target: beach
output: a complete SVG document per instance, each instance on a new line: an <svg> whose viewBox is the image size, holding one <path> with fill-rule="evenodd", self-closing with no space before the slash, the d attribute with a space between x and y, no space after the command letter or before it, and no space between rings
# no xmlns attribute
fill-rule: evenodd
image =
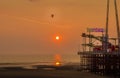
<svg viewBox="0 0 120 78"><path fill-rule="evenodd" d="M0 78L109 78L107 77L103 77L105 76L96 75L91 73L75 70L71 70L65 69L66 70L61 69L63 70L51 68L47 68L33 69L23 69L19 67L13 67L15 68L12 67L10 68L2 69L1 67L0 74Z"/></svg>
<svg viewBox="0 0 120 78"><path fill-rule="evenodd" d="M53 70L55 71L47 70L38 70L40 71L36 70L38 71L32 70L33 71L29 70L16 71L12 71L8 70L9 71L0 71L0 78L108 78L106 77L100 76L88 73L75 71L66 71L60 70L62 71L58 70Z"/></svg>

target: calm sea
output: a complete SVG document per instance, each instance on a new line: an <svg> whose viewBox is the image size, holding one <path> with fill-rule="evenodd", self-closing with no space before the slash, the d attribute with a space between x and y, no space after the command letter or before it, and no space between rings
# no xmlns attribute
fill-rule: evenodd
<svg viewBox="0 0 120 78"><path fill-rule="evenodd" d="M72 55L0 55L0 63L1 67L3 65L12 65L10 64L16 65L29 64L33 64L37 65L35 64L40 65L52 65L58 60L59 62L60 60L62 64L69 64L67 63L72 64L78 64L80 60L79 56L77 54L75 55L70 54Z"/></svg>

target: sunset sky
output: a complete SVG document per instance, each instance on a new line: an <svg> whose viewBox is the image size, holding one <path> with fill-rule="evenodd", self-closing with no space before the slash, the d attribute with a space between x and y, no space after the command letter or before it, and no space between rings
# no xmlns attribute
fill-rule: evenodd
<svg viewBox="0 0 120 78"><path fill-rule="evenodd" d="M80 43L82 43L82 39L80 35L84 32L86 32L86 28L95 28L93 27L101 28L105 28L106 16L106 5L107 0L0 0L0 55L5 54L57 54L55 53L62 54L77 54L78 48ZM110 6L110 12L109 33L111 37L116 37L115 18L114 11L113 0L109 0L111 1ZM120 17L120 0L117 0L119 15ZM58 40L56 40L56 36L58 36L61 38ZM53 18L52 19L51 14L55 14Z"/></svg>

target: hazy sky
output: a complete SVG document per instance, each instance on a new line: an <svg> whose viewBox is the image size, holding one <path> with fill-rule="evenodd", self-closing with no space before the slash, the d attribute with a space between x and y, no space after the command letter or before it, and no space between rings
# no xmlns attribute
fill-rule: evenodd
<svg viewBox="0 0 120 78"><path fill-rule="evenodd" d="M63 54L77 54L79 44L82 43L81 33L86 32L87 27L92 28L96 27L105 28L106 8L106 1L108 0L0 0L0 54L56 54L54 53ZM110 6L110 21L109 26L110 36L116 37L115 18L114 11L113 0L109 0L111 1ZM120 0L117 0L119 14L120 16ZM58 41L56 41L55 38L56 35L58 35L62 38ZM51 14L55 14L53 18L51 18Z"/></svg>

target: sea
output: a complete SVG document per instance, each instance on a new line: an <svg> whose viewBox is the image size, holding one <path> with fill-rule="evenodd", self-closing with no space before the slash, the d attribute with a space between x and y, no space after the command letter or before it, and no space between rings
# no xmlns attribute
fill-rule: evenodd
<svg viewBox="0 0 120 78"><path fill-rule="evenodd" d="M61 64L62 65L69 65L67 64L72 65L73 64L74 65L78 65L80 63L80 59L79 55L75 54L61 54L63 55L56 54L58 55L54 54L49 55L51 54L43 54L41 55L0 55L0 67L4 67L15 66L24 66L39 65L54 65L58 60Z"/></svg>

